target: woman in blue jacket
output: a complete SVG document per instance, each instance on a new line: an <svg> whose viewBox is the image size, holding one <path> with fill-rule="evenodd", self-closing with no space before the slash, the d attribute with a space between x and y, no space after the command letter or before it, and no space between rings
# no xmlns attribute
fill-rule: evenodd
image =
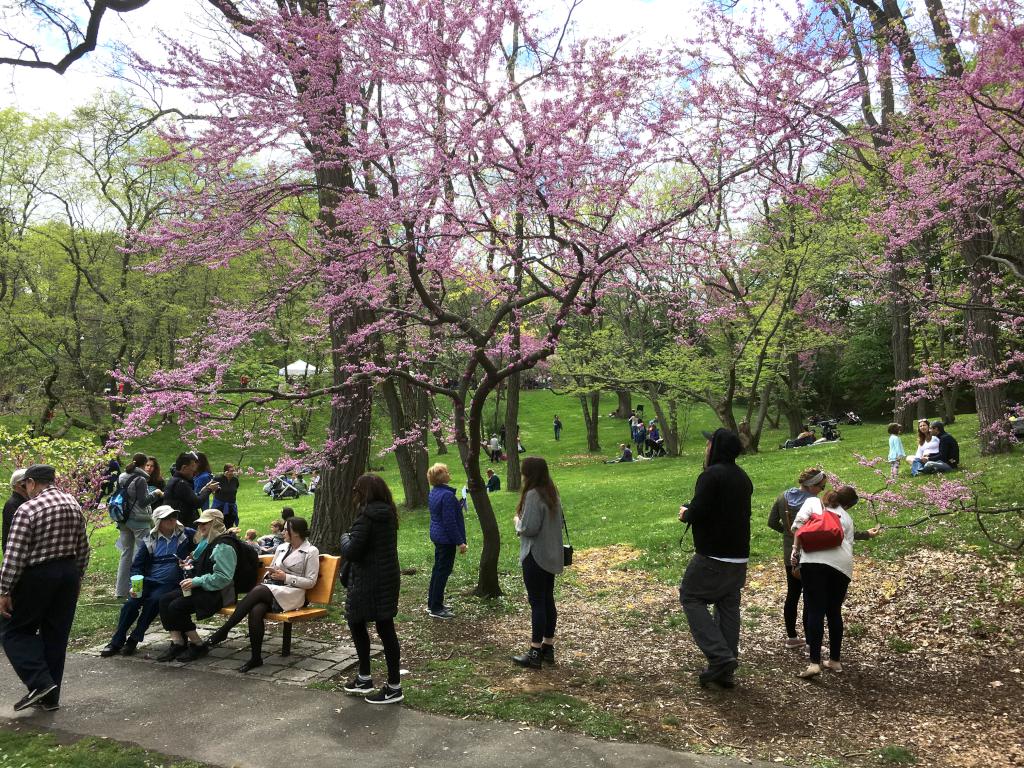
<svg viewBox="0 0 1024 768"><path fill-rule="evenodd" d="M456 551L463 555L467 549L464 514L454 489L448 485L450 478L449 468L444 464L438 463L428 469L427 478L431 488L428 501L430 516L430 537L435 547L435 560L430 581L427 610L431 618L454 619L454 613L444 603L444 594L448 579L453 569Z"/></svg>

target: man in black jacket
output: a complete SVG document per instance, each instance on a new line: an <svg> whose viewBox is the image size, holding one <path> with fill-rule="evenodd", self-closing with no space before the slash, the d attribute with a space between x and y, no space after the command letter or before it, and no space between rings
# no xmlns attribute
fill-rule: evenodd
<svg viewBox="0 0 1024 768"><path fill-rule="evenodd" d="M738 666L738 647L740 624L740 592L745 582L749 554L752 484L748 476L734 461L742 449L738 434L721 428L712 433L703 432L707 440L704 471L698 477L692 502L680 508L679 519L692 528L695 552L682 578L679 590L681 603L695 641L708 660L708 667L698 675L701 686L714 682L730 688L734 685L733 673ZM708 609L714 605L714 614Z"/></svg>
<svg viewBox="0 0 1024 768"><path fill-rule="evenodd" d="M921 474L940 473L948 473L959 467L959 448L958 443L954 437L944 430L944 422L937 420L930 423L930 430L932 437L938 438L939 442L938 452L927 456L926 461L920 471Z"/></svg>
<svg viewBox="0 0 1024 768"><path fill-rule="evenodd" d="M193 453L182 453L177 458L172 476L167 482L164 492L163 502L176 510L178 521L187 527L194 527L201 511L201 497L211 492L219 489L219 484L212 480L203 487L197 494L193 487L193 480L198 464L198 457Z"/></svg>

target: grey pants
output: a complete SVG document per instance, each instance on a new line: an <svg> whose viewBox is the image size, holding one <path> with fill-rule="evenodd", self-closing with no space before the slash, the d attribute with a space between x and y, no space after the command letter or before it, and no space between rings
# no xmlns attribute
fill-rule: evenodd
<svg viewBox="0 0 1024 768"><path fill-rule="evenodd" d="M116 546L119 550L119 559L115 585L115 597L124 598L128 597L130 589L130 573L133 560L138 550L142 545L142 540L145 532L125 527L120 530L119 540Z"/></svg>
<svg viewBox="0 0 1024 768"><path fill-rule="evenodd" d="M740 593L745 583L747 567L746 563L725 563L696 553L688 565L679 587L680 601L695 641L708 660L709 668L737 659L740 627ZM713 613L708 607L713 605Z"/></svg>

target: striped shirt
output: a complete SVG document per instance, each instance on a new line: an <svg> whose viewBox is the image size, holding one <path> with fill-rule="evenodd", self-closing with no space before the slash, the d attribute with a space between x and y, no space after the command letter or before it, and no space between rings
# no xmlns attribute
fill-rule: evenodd
<svg viewBox="0 0 1024 768"><path fill-rule="evenodd" d="M0 595L10 595L25 568L73 556L83 577L89 560L90 552L84 516L80 506L74 497L51 486L20 506L13 520L0 574Z"/></svg>

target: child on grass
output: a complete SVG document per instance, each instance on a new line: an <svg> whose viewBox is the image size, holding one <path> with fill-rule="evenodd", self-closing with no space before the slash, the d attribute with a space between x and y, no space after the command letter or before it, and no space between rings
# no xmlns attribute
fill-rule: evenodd
<svg viewBox="0 0 1024 768"><path fill-rule="evenodd" d="M899 436L902 431L901 425L897 423L890 423L888 427L889 441L889 451L888 458L891 468L891 478L894 480L898 477L900 464L905 457L905 451L900 437Z"/></svg>

